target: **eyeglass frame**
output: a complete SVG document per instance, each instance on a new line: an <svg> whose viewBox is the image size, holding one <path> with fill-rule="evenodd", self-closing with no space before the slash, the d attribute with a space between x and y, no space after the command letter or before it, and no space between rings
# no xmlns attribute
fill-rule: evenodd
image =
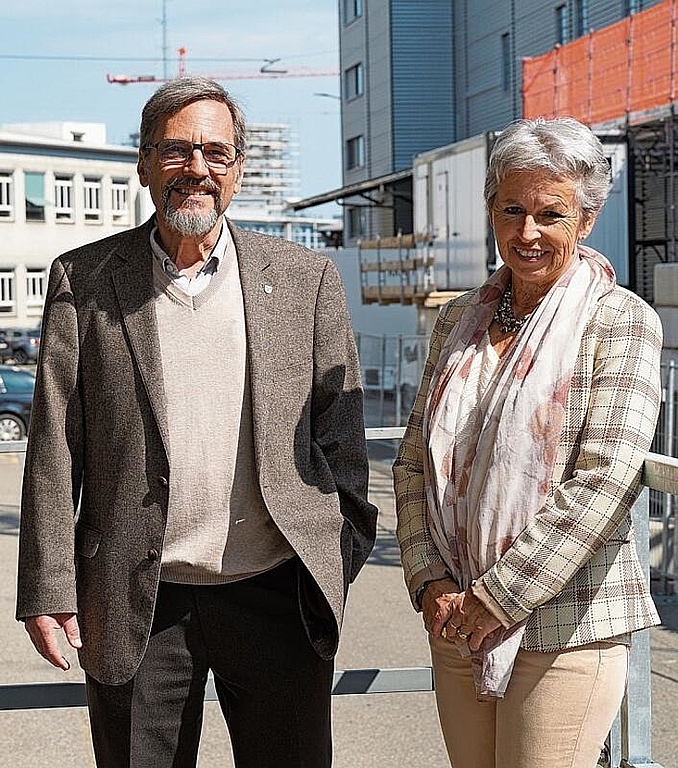
<svg viewBox="0 0 678 768"><path fill-rule="evenodd" d="M191 145L190 153L188 152L183 160L173 161L162 161L158 156L158 161L165 166L185 166L191 159L193 152L200 150L205 164L211 169L220 175L219 169L223 168L223 174L227 173L238 161L243 156L243 150L230 142L225 142L211 141L200 143L193 142L183 139L178 139L164 138L155 143L149 143L140 148L144 151L154 149L159 153L158 146L166 142L174 143L186 146ZM209 145L226 146L233 147L236 154L234 159L226 164L220 164L217 168L209 162L205 156L204 147Z"/></svg>

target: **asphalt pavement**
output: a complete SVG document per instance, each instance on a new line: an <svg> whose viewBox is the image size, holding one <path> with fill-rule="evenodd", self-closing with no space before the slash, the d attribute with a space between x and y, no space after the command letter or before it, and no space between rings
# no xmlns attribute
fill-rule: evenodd
<svg viewBox="0 0 678 768"><path fill-rule="evenodd" d="M380 508L378 541L372 556L351 590L337 665L337 669L425 666L429 663L427 644L420 617L412 612L403 582L394 534L395 523L388 456L390 449L387 444L370 450L380 456L371 461L370 497ZM449 768L438 726L433 693L341 695L333 697L335 757L334 768ZM21 625L14 621L15 571L19 517L18 508L20 461L14 454L0 454L0 684L35 681L82 680L77 664L67 674L54 669L33 652ZM0 712L0 768L94 768L85 708ZM676 726L676 704L678 693L678 606L660 606L665 624L651 631L654 760L665 768L678 768L678 730ZM228 737L217 702L207 702L198 768L232 768Z"/></svg>

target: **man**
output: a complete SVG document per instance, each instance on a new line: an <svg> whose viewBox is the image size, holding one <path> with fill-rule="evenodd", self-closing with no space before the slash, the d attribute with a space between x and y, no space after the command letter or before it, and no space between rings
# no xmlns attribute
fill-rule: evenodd
<svg viewBox="0 0 678 768"><path fill-rule="evenodd" d="M69 668L58 643L64 633L85 671L94 747L99 767L195 766L207 672L212 670L238 768L325 767L331 764L330 699L333 663L347 590L375 542L375 509L366 501L367 469L358 363L340 279L332 262L290 242L237 229L223 215L242 180L246 131L241 110L218 84L201 78L181 78L164 85L149 100L142 113L138 174L149 188L157 213L146 224L60 256L51 268L23 489L17 618L22 619L37 650L56 667Z"/></svg>

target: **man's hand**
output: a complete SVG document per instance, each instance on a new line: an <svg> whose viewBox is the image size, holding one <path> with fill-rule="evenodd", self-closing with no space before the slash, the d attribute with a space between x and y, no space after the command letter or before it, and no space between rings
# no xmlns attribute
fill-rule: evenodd
<svg viewBox="0 0 678 768"><path fill-rule="evenodd" d="M81 648L82 644L76 614L72 613L60 613L51 615L32 616L25 619L25 627L37 652L54 666L66 670L70 669L70 663L62 654L59 649L59 635L62 630L70 646L75 649Z"/></svg>

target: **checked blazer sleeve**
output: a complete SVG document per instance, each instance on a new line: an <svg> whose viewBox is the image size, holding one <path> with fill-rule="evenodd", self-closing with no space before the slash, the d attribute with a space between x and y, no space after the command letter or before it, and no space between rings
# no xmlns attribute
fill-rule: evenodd
<svg viewBox="0 0 678 768"><path fill-rule="evenodd" d="M431 336L428 356L424 369L421 382L398 454L393 467L396 508L398 521L397 530L405 581L415 610L421 610L416 595L426 582L444 578L447 574L446 567L433 541L428 527L422 456L423 446L422 430L425 404L430 381L439 357L442 346L454 324L461 315L464 308L476 292L472 291L445 305L435 324Z"/></svg>

